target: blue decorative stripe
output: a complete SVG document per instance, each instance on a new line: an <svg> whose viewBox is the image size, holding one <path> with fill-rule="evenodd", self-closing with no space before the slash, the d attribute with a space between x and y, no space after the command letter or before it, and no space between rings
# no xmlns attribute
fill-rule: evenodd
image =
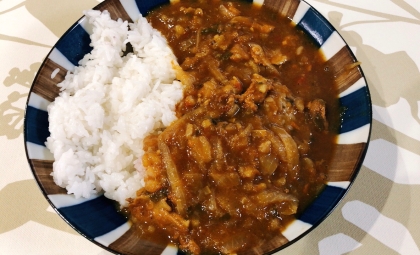
<svg viewBox="0 0 420 255"><path fill-rule="evenodd" d="M27 141L33 143L40 145L45 146L46 139L51 135L48 129L49 125L48 118L48 112L35 108L31 106L27 106L25 120L26 125L25 129Z"/></svg>
<svg viewBox="0 0 420 255"><path fill-rule="evenodd" d="M342 197L347 190L341 188L327 185L324 189L314 201L305 210L299 217L298 219L302 221L313 225L317 224L325 217L327 213L331 211Z"/></svg>
<svg viewBox="0 0 420 255"><path fill-rule="evenodd" d="M340 128L339 133L343 133L351 131L361 127L367 124L371 123L371 114L369 102L370 101L367 96L368 94L367 87L365 86L347 95L340 98L339 101L340 105L343 110L342 119L342 123Z"/></svg>
<svg viewBox="0 0 420 255"><path fill-rule="evenodd" d="M83 28L82 26L78 25L72 28L72 30L68 31L57 43L55 47L57 49L74 65L78 67L78 63L86 54L91 52L93 48L90 45L91 41L90 36Z"/></svg>
<svg viewBox="0 0 420 255"><path fill-rule="evenodd" d="M321 15L312 8L309 8L301 20L299 21L298 26L307 32L317 45L320 47L330 36L333 33L334 29Z"/></svg>
<svg viewBox="0 0 420 255"><path fill-rule="evenodd" d="M93 238L101 236L114 230L128 221L119 213L118 213L114 202L113 202L102 195L92 200L72 206L64 207L58 209L59 213L74 227L89 238Z"/></svg>
<svg viewBox="0 0 420 255"><path fill-rule="evenodd" d="M146 16L149 11L158 6L165 4L169 4L171 2L168 0L151 0L147 1L141 0L135 0L138 8L140 12L143 16Z"/></svg>

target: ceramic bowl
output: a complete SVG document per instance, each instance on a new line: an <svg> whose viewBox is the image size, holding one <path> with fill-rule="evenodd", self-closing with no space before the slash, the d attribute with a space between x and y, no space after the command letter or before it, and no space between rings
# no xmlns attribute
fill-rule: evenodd
<svg viewBox="0 0 420 255"><path fill-rule="evenodd" d="M71 71L81 58L91 50L89 32L86 20L83 16L59 40L45 59L33 83L27 103L24 125L24 133L25 145L28 161L35 178L47 200L60 216L79 233L94 243L111 252L118 254L166 254L180 254L176 247L158 245L152 242L140 240L124 215L120 214L115 203L101 195L88 199L76 199L54 183L51 174L54 157L45 146L46 139L49 135L47 105L55 99L59 91L56 84L62 81L69 70ZM342 122L337 140L338 144L329 169L327 185L311 205L282 233L285 238L278 238L264 247L264 252L272 253L290 245L318 226L334 209L349 189L359 170L366 153L370 135L372 117L370 96L366 81L360 66L351 65L357 61L346 43L329 22L318 12L304 1L296 0L265 0L264 4L293 20L298 29L305 31L322 50L336 79L339 91L339 101L344 110ZM109 11L113 19L121 18L131 22L152 8L170 2L166 0L106 0L93 9ZM256 254L252 250L245 254ZM260 5L262 0L258 0Z"/></svg>

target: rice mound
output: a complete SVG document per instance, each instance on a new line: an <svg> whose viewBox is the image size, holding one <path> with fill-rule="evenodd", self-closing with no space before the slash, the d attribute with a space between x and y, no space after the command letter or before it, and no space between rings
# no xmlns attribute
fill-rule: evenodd
<svg viewBox="0 0 420 255"><path fill-rule="evenodd" d="M143 140L148 134L166 126L176 119L174 111L176 103L183 97L182 84L176 80L173 65L177 65L176 59L163 36L149 24L143 16L134 23L120 20L115 21L111 19L109 13L92 10L84 13L93 28L91 39L92 52L85 55L73 72L68 72L64 81L58 84L61 91L58 97L48 106L50 136L45 145L55 155L52 175L56 184L67 189L68 193L80 197L88 198L92 195L104 192L105 196L118 202L123 206L127 205L127 198L134 198L137 190L143 186L144 170L140 160L143 154ZM133 46L133 52L123 56L127 42Z"/></svg>

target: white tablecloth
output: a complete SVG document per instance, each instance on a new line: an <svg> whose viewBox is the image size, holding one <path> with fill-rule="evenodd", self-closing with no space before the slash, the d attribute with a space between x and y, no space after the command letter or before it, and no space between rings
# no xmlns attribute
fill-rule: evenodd
<svg viewBox="0 0 420 255"><path fill-rule="evenodd" d="M360 61L367 78L373 102L373 125L370 146L361 171L349 193L330 216L316 230L277 254L318 254L322 255L345 254L420 254L420 131L420 1L412 0L369 1L365 0L307 0L310 4L326 16L348 43ZM82 10L91 8L99 3L94 0L0 0L0 222L0 254L75 254L104 255L109 253L81 236L65 223L51 208L38 188L26 160L22 130L25 104L30 86L40 64L61 35L82 15Z"/></svg>

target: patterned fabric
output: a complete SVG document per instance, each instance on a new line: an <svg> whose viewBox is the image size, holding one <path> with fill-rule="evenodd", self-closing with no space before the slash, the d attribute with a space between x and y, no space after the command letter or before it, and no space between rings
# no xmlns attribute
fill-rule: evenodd
<svg viewBox="0 0 420 255"><path fill-rule="evenodd" d="M420 49L415 36L420 34L420 6L414 1L396 1L379 3L375 1L341 1L313 0L308 2L324 15L349 44L356 56L362 63L362 67L367 77L373 104L373 119L371 143L362 168L353 186L348 194L331 215L312 232L297 242L276 254L419 254L420 236L420 199L418 195L420 180L420 92L416 89L420 82ZM93 254L104 255L110 253L81 236L67 225L49 206L36 184L27 163L23 141L23 124L24 108L33 79L42 62L58 39L82 15L82 11L97 5L97 1L63 0L59 1L35 0L18 1L12 0L0 0L0 91L1 117L0 138L3 142L0 148L1 175L0 184L0 201L2 205L0 212L0 254ZM333 30L327 27L321 34L318 43L322 46ZM92 236L98 236L107 230L95 229L89 230ZM45 107L43 101L34 99L38 109ZM309 23L302 19L302 26L310 31ZM95 199L98 204L103 202L100 197ZM125 227L121 222L114 222L118 226ZM56 77L62 77L66 73L58 73ZM36 146L43 141L33 141ZM28 107L27 112L34 110Z"/></svg>

